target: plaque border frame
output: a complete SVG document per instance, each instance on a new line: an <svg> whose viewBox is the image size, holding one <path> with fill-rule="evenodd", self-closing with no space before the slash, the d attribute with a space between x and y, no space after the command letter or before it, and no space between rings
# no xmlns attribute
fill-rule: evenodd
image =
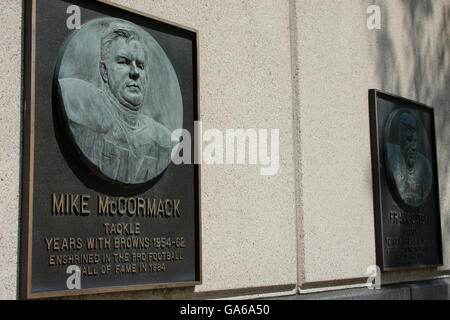
<svg viewBox="0 0 450 320"><path fill-rule="evenodd" d="M382 272L388 272L421 269L437 268L443 266L442 227L440 203L439 176L437 158L436 129L436 115L433 107L416 101L376 89L370 89L368 97L369 104L370 140L372 173L373 195L374 223L375 229L376 264ZM437 222L435 227L439 232L438 237L439 255L438 257L439 263L435 264L420 264L408 266L394 267L385 267L384 241L382 209L381 184L380 178L381 174L381 162L380 155L382 155L380 148L378 120L378 96L383 96L406 103L413 104L415 109L430 113L431 119L432 132L428 132L433 144L430 149L434 157L433 165L435 169L433 172L433 178L435 181L435 190L437 201L436 200Z"/></svg>
<svg viewBox="0 0 450 320"><path fill-rule="evenodd" d="M21 147L20 180L19 213L20 219L19 223L18 268L18 286L17 295L19 299L33 299L63 297L97 294L139 291L166 288L174 288L193 287L203 284L202 259L201 170L201 164L194 164L195 170L194 186L197 194L195 219L196 223L196 233L197 243L195 244L197 253L195 258L196 259L195 281L133 285L103 287L88 289L51 291L36 293L32 293L32 240L34 184L34 157L35 135L35 86L36 48L36 0L22 0L22 51L21 112ZM200 86L199 33L197 29L183 25L106 0L95 0L99 3L168 25L190 32L195 36L195 51L194 90L196 119L193 121L200 121ZM194 148L194 152L200 153L201 148Z"/></svg>

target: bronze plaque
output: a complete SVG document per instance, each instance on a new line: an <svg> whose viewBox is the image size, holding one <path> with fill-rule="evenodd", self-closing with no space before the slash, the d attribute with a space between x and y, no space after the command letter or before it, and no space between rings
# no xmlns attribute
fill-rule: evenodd
<svg viewBox="0 0 450 320"><path fill-rule="evenodd" d="M192 286L201 283L200 260L200 226L199 167L194 164L174 164L171 160L172 153L178 151L180 141L172 132L181 128L194 135L194 122L198 120L197 31L100 1L74 0L29 0L25 2L23 147L21 210L22 220L20 297L33 298L181 286ZM192 143L192 155L196 149Z"/></svg>
<svg viewBox="0 0 450 320"><path fill-rule="evenodd" d="M384 271L394 270L404 268L437 266L442 264L441 230L435 134L434 113L433 109L422 104L371 89L369 93L370 107L371 138L373 182L377 256L377 264Z"/></svg>

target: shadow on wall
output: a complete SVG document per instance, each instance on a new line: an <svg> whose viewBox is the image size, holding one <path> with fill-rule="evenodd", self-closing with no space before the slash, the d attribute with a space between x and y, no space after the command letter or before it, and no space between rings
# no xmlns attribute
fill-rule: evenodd
<svg viewBox="0 0 450 320"><path fill-rule="evenodd" d="M381 81L382 90L410 98L434 107L436 115L436 135L438 146L438 156L441 197L446 199L450 198L450 191L448 187L450 178L450 166L449 162L450 156L450 1L398 0L402 10L398 13L386 12L386 6L382 10L387 19L383 24L383 31L377 33L379 44L377 63L377 75ZM393 33L400 32L391 26L395 23L400 23L392 20L397 17L403 20L402 24L401 37L397 33L394 41ZM404 70L400 70L400 65L405 66Z"/></svg>

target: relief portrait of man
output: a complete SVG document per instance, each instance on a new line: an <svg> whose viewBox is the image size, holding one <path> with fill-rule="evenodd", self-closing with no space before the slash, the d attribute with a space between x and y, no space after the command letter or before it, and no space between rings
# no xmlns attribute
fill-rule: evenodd
<svg viewBox="0 0 450 320"><path fill-rule="evenodd" d="M385 138L385 155L386 169L391 188L398 196L404 204L413 207L420 207L427 199L430 193L432 184L432 167L428 156L419 151L419 143L426 144L426 133L420 121L409 111L400 109L392 113L386 127ZM392 136L396 136L396 142L392 141ZM422 148L425 150L430 148Z"/></svg>
<svg viewBox="0 0 450 320"><path fill-rule="evenodd" d="M137 184L144 183L156 177L164 171L170 163L172 150L177 143L171 140L172 131L182 126L182 104L181 93L176 74L171 63L161 47L151 35L138 26L123 20L107 18L94 20L86 24L67 40L57 72L58 91L66 123L78 149L91 165L104 176L110 180L126 184Z"/></svg>

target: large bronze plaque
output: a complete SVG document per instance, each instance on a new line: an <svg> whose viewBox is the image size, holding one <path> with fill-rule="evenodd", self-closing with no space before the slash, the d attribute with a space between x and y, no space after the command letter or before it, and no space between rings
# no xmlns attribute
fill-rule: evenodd
<svg viewBox="0 0 450 320"><path fill-rule="evenodd" d="M435 134L434 113L433 109L422 104L371 89L369 95L374 202L377 260L378 266L385 271L417 267L429 267L442 265L441 229Z"/></svg>
<svg viewBox="0 0 450 320"><path fill-rule="evenodd" d="M177 129L185 129L194 137L194 122L198 120L197 31L100 1L76 0L29 0L25 2L23 147L21 210L22 220L20 298L33 298L195 285L201 283L199 168L194 164L175 165L171 160L172 151L177 151L179 142L172 133ZM191 154L196 150L193 143Z"/></svg>

